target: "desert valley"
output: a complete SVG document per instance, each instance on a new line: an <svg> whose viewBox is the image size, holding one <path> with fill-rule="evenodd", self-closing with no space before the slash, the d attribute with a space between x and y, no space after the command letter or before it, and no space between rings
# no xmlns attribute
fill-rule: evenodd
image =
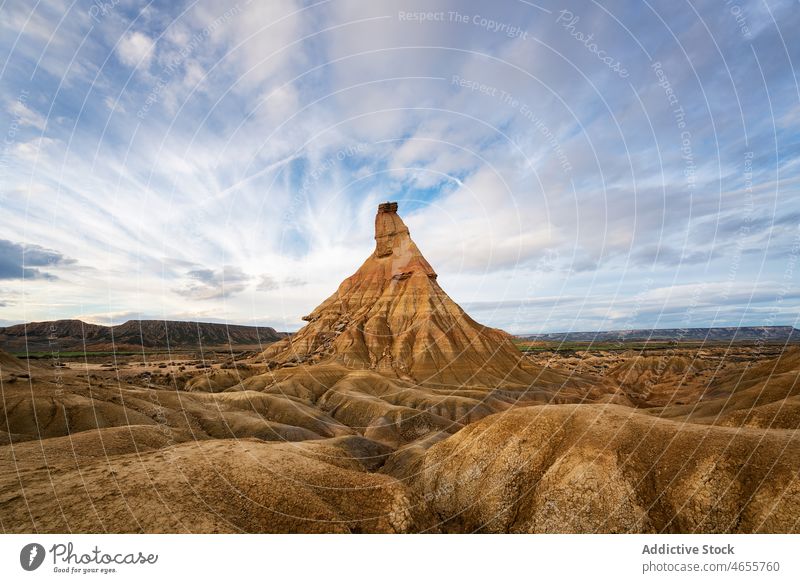
<svg viewBox="0 0 800 583"><path fill-rule="evenodd" d="M380 204L375 221L375 250L351 277L304 319L308 324L292 336L271 329L205 324L134 322L109 328L72 321L0 329L0 468L0 528L4 532L180 532L591 533L800 532L800 351L795 330L764 329L733 336L618 338L516 337L476 322L438 285L436 272L415 244L394 203Z"/></svg>

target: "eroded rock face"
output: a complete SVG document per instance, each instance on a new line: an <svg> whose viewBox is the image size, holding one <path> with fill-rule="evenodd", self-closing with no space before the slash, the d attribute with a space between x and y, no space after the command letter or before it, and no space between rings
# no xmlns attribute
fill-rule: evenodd
<svg viewBox="0 0 800 583"><path fill-rule="evenodd" d="M800 443L770 430L734 429L687 424L651 417L625 407L601 405L551 405L522 408L490 416L431 447L417 465L415 475L409 478L419 497L446 531L462 532L614 533L623 532L798 532Z"/></svg>
<svg viewBox="0 0 800 583"><path fill-rule="evenodd" d="M0 523L6 531L29 532L777 532L796 532L800 527L800 349L783 349L777 359L757 353L752 362L730 359L723 366L704 353L669 352L662 356L623 354L522 357L505 333L477 324L439 288L434 270L417 249L393 202L378 207L375 251L352 277L306 318L310 323L292 339L274 345L255 361L229 368L210 364L181 384L165 376L120 375L116 368L87 376L81 368L43 368L0 352Z"/></svg>
<svg viewBox="0 0 800 583"><path fill-rule="evenodd" d="M376 249L354 275L346 279L333 294L305 318L310 323L293 337L273 345L262 354L264 360L283 365L294 362L313 363L333 358L352 368L368 368L403 379L426 383L456 386L471 385L495 385L502 383L530 384L532 376L521 367L521 355L507 334L499 330L480 325L467 315L439 286L436 273L411 238L408 228L397 213L397 203L380 204L375 221Z"/></svg>
<svg viewBox="0 0 800 583"><path fill-rule="evenodd" d="M2 350L0 350L0 378L7 379L16 374L28 374L31 368L29 362L23 361L13 356Z"/></svg>
<svg viewBox="0 0 800 583"><path fill-rule="evenodd" d="M346 533L350 532L395 533L417 530L419 509L412 507L403 486L392 477L367 472L358 455L377 455L359 444L335 440L302 444L266 443L256 439L191 441L172 445L158 429L135 426L123 429L83 432L78 438L66 437L18 445L13 453L10 447L0 448L0 463L8 465L13 454L19 455L26 480L25 497L9 494L19 487L19 477L5 472L0 479L0 498L5 532L110 532L211 533L261 532L280 533ZM55 481L47 466L60 468Z"/></svg>

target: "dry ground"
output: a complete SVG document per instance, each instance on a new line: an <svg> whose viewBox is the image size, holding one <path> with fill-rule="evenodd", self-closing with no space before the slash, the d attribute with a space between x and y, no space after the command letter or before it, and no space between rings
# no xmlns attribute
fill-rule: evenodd
<svg viewBox="0 0 800 583"><path fill-rule="evenodd" d="M353 370L334 360L269 369L247 355L222 350L201 355L191 353L24 361L0 354L0 530L7 532L800 532L800 348L737 345L649 350L540 351L526 357L525 374L535 380L526 387L513 380L492 385L425 386L368 370Z"/></svg>

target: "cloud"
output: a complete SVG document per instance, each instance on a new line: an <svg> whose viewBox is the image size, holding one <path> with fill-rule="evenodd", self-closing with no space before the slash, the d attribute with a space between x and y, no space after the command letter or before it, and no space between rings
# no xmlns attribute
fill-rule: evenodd
<svg viewBox="0 0 800 583"><path fill-rule="evenodd" d="M48 137L38 137L28 141L19 143L14 146L12 151L15 157L21 161L28 162L39 162L54 146L58 144L58 140Z"/></svg>
<svg viewBox="0 0 800 583"><path fill-rule="evenodd" d="M34 279L57 280L56 276L39 268L51 268L74 264L75 260L66 257L60 252L35 245L25 245L7 240L0 240L0 279Z"/></svg>
<svg viewBox="0 0 800 583"><path fill-rule="evenodd" d="M271 291L284 288L292 288L305 286L308 282L300 278L292 277L288 277L281 281L278 280L272 276L266 274L261 276L261 279L256 288L259 291Z"/></svg>
<svg viewBox="0 0 800 583"><path fill-rule="evenodd" d="M684 251L665 245L650 245L637 250L631 254L630 258L635 265L645 267L657 264L664 266L690 265L704 262L708 260L709 254L702 251Z"/></svg>
<svg viewBox="0 0 800 583"><path fill-rule="evenodd" d="M278 289L280 285L276 279L268 275L263 275L256 289L259 291L270 291Z"/></svg>
<svg viewBox="0 0 800 583"><path fill-rule="evenodd" d="M577 295L568 293L531 298L490 301L462 302L463 307L481 319L490 318L501 319L506 330L515 333L550 331L584 331L637 328L726 326L735 325L758 325L768 321L775 325L797 324L797 314L789 307L775 306L776 297L789 304L800 299L800 293L773 282L738 289L732 288L729 282L719 281L672 286L668 285L646 290L632 297L618 296L610 300L606 294Z"/></svg>
<svg viewBox="0 0 800 583"><path fill-rule="evenodd" d="M599 267L599 260L585 256L576 258L570 262L568 268L576 273L587 272L593 272Z"/></svg>
<svg viewBox="0 0 800 583"><path fill-rule="evenodd" d="M259 100L263 103L259 109L259 113L266 120L271 123L276 125L285 120L297 111L299 103L299 97L295 88L290 85L286 85L274 89L263 95Z"/></svg>
<svg viewBox="0 0 800 583"><path fill-rule="evenodd" d="M220 269L215 270L206 268L190 270L185 274L188 280L184 286L174 290L177 294L196 300L210 300L230 297L245 290L253 278L235 266L227 265Z"/></svg>
<svg viewBox="0 0 800 583"><path fill-rule="evenodd" d="M800 45L783 42L778 31L800 28L800 13L793 2L742 6L754 41L745 43L738 21L711 1L695 3L696 14L663 5L657 17L632 1L615 3L615 16L591 2L571 9L602 50L623 62L630 75L623 81L554 21L557 16L521 3L439 0L404 2L404 10L456 11L468 17L458 22L407 22L387 3L353 0L346 2L242 2L233 7L208 0L153 3L136 15L121 4L94 19L79 5L9 3L0 22L8 42L0 105L16 120L2 160L0 234L11 241L32 241L78 260L93 273L72 271L44 292L26 286L26 316L50 318L55 288L64 314L148 311L155 314L206 313L233 321L248 321L255 306L244 290L261 290L257 312L291 329L371 252L375 204L396 199L417 243L434 266L446 291L463 303L572 296L588 298L585 310L526 303L528 322L553 328L601 326L631 310L647 278L656 286L731 279L731 289L748 288L791 272L800 206L800 151L792 124L800 117L792 62L800 62ZM720 312L730 324L761 319L766 309L799 311L795 299L753 305L739 297ZM521 28L528 38L510 38L475 25L472 14ZM500 308L479 311L483 323L531 327ZM682 111L679 118L651 64L658 60ZM0 317L18 319L21 301L0 310ZM107 306L96 290L108 289L115 305ZM25 265L41 278L57 270ZM659 322L658 310L640 314Z"/></svg>
<svg viewBox="0 0 800 583"><path fill-rule="evenodd" d="M120 41L116 49L119 60L124 64L130 67L147 69L153 54L154 41L144 33L138 31L134 31L124 36Z"/></svg>
<svg viewBox="0 0 800 583"><path fill-rule="evenodd" d="M20 126L30 126L40 130L44 130L45 124L45 120L43 116L29 108L21 99L16 99L8 108L8 112L17 119Z"/></svg>
<svg viewBox="0 0 800 583"><path fill-rule="evenodd" d="M115 112L125 113L125 108L119 101L115 101L115 100L111 95L105 97L104 102L105 106L112 112L117 111Z"/></svg>
<svg viewBox="0 0 800 583"><path fill-rule="evenodd" d="M291 277L284 280L284 287L301 287L307 285L307 281L300 278Z"/></svg>

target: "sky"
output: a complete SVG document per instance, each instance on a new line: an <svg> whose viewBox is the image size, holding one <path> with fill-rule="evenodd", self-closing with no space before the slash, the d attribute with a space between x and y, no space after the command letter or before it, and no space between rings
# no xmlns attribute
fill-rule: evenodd
<svg viewBox="0 0 800 583"><path fill-rule="evenodd" d="M479 322L519 333L645 328L799 324L800 232L800 2L647 0L605 2L385 0L136 2L120 0L26 2L13 0L0 3L0 324L71 318L109 325L140 317L265 325L290 331L366 259L374 247L373 222L378 202L396 200L413 239L437 271L442 287Z"/></svg>

